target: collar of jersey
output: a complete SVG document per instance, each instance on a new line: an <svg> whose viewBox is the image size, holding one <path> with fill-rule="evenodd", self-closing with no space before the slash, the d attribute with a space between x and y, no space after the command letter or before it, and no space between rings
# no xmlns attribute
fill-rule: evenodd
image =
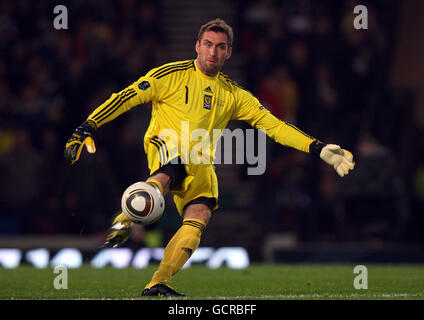
<svg viewBox="0 0 424 320"><path fill-rule="evenodd" d="M214 80L218 78L219 73L215 76L212 77L205 74L201 71L200 70L197 65L197 59L195 59L195 71L204 78L210 80Z"/></svg>

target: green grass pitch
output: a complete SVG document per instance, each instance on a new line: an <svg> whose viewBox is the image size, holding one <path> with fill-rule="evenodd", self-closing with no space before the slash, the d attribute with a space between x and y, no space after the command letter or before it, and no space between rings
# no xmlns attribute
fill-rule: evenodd
<svg viewBox="0 0 424 320"><path fill-rule="evenodd" d="M424 299L424 265L386 265L380 264L366 265L368 273L368 289L356 290L353 285L354 279L357 275L353 271L355 265L317 264L253 264L248 268L240 270L222 268L213 270L201 265L194 265L189 268L180 270L174 278L172 284L175 289L187 294L187 297L177 299L210 300L359 300L388 300L395 299L420 300ZM77 269L68 269L68 289L54 289L54 279L60 274L55 274L52 268L40 269L25 265L14 269L0 269L0 300L17 299L53 299L62 300L87 299L91 300L112 299L122 300L145 299L153 299L149 297L141 297L142 290L156 269L156 265L152 265L145 269L117 269L110 267L99 269L87 266Z"/></svg>

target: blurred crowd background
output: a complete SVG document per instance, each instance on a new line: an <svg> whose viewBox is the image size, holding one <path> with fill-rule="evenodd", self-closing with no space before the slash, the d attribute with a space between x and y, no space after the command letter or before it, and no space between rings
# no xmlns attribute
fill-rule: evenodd
<svg viewBox="0 0 424 320"><path fill-rule="evenodd" d="M242 225L233 219L233 238L226 239L227 244L253 241L260 243L268 232L291 232L301 241L375 241L423 243L424 165L420 143L423 131L413 113L414 97L413 92L393 90L389 82L400 22L401 0L370 1L252 0L228 2L234 9L232 23L235 33L234 56L241 72L236 81L256 95L275 115L323 141L339 144L355 153L357 167L348 177L340 180L332 168L307 154L285 148L268 141L267 172L259 177L246 176L244 166L235 166L240 184L251 183L253 189L243 204L226 197L226 177L220 177L222 200L221 210L216 213L228 226L242 206ZM140 106L101 128L96 139L97 153L93 156L82 155L82 159L72 168L64 161L63 152L66 141L93 109L152 68L171 61L175 56L169 45L170 31L164 28L164 8L168 2L124 0L116 1L65 1L58 3L49 1L1 0L0 6L0 234L59 234L104 235L112 217L119 209L121 195L128 185L146 178L148 173L142 142L150 117L150 105ZM160 222L150 228L164 231L164 239L176 230L178 215L169 200L169 209ZM368 30L353 29L354 6L362 3L368 8ZM55 30L53 9L59 3L68 8L68 30ZM209 241L217 241L212 220ZM185 59L195 58L193 33L193 53ZM189 20L191 12L176 12L186 15Z"/></svg>

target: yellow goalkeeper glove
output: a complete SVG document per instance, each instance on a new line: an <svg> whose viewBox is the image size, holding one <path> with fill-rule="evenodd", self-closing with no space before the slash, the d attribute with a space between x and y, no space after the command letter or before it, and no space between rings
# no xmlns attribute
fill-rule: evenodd
<svg viewBox="0 0 424 320"><path fill-rule="evenodd" d="M93 136L96 130L95 124L90 121L86 121L78 127L67 142L65 147L64 156L70 163L72 166L78 160L82 151L84 145L85 145L89 153L95 153L96 149L94 141Z"/></svg>
<svg viewBox="0 0 424 320"><path fill-rule="evenodd" d="M311 154L319 155L321 159L334 168L341 178L342 177L348 174L350 170L353 170L355 166L352 153L344 149L337 145L333 144L325 144L320 141L316 140L311 143L309 148Z"/></svg>
<svg viewBox="0 0 424 320"><path fill-rule="evenodd" d="M352 153L344 149L337 145L333 144L329 144L322 148L320 155L320 158L333 167L341 178L346 175L350 172L349 171L354 169L355 164Z"/></svg>

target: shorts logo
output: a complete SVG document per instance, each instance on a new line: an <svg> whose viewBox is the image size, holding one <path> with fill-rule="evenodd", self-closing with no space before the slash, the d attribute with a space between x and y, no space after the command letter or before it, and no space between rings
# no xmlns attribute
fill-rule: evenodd
<svg viewBox="0 0 424 320"><path fill-rule="evenodd" d="M150 83L147 81L142 81L142 82L138 84L139 89L144 91L148 89L150 87Z"/></svg>
<svg viewBox="0 0 424 320"><path fill-rule="evenodd" d="M210 110L211 110L212 98L212 96L208 95L204 95L204 104L203 108Z"/></svg>

